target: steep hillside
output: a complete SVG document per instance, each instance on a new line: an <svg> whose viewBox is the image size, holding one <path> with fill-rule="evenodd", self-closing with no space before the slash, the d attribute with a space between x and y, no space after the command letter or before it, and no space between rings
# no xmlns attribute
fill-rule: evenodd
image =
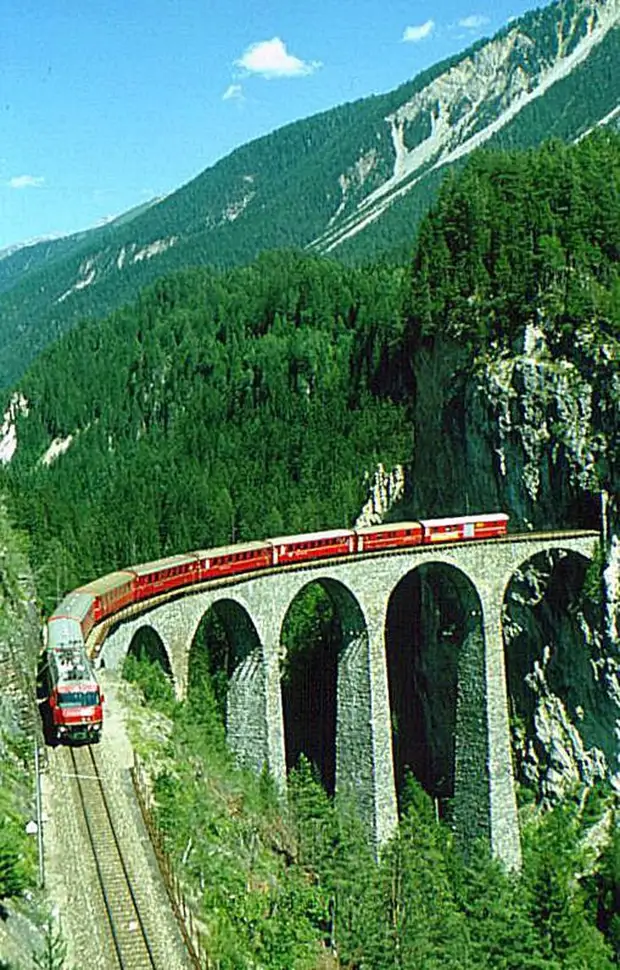
<svg viewBox="0 0 620 970"><path fill-rule="evenodd" d="M40 618L34 604L35 590L31 568L27 558L25 537L15 531L11 524L4 496L0 496L0 681L2 685L0 698L0 968L32 966L33 950L41 956L45 941L41 925L48 912L44 897L36 888L37 861L35 840L28 833L27 824L36 816L34 793L34 739L41 745L42 735L35 695L35 668L40 645Z"/></svg>
<svg viewBox="0 0 620 970"><path fill-rule="evenodd" d="M381 399L368 384L368 365L358 360L358 333L398 337L404 322L393 314L404 298L405 272L362 273L321 258L285 253L264 255L248 267L223 273L196 269L162 281L135 303L104 321L81 325L43 354L22 384L23 394L13 399L0 452L12 457L7 470L20 518L33 535L43 579L42 589L53 603L59 585L69 588L115 564L241 539L267 532L274 535L304 523L310 528L350 521L365 499L364 474L373 472L379 461L391 465L409 453L404 409ZM104 526L111 517L121 529Z"/></svg>
<svg viewBox="0 0 620 970"><path fill-rule="evenodd" d="M83 316L99 316L133 297L141 287L169 270L200 264L229 266L249 261L265 249L293 246L333 253L355 261L386 253L398 261L411 249L413 228L435 195L444 175L482 144L522 147L537 144L552 134L572 142L597 125L615 125L620 117L620 73L615 69L620 55L620 0L562 0L513 22L493 38L426 72L391 93L348 104L291 125L239 149L170 196L109 225L87 233L31 246L0 259L0 386L9 386L38 351Z"/></svg>
<svg viewBox="0 0 620 970"><path fill-rule="evenodd" d="M599 491L618 492L618 293L620 140L610 133L596 133L568 150L559 141L537 151L477 155L454 184L447 184L421 227L411 276L401 269L352 270L320 256L268 253L244 269L187 271L160 282L134 304L105 320L77 328L39 358L7 407L0 449L17 504L55 578L63 561L69 562L63 587L121 563L221 541L350 522L364 499L364 477L379 461L407 463L410 510L416 514L449 513L484 507L506 507L522 525L598 524Z"/></svg>

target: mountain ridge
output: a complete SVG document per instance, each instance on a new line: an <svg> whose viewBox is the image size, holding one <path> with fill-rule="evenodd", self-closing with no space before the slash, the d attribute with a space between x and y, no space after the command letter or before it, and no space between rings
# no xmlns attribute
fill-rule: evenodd
<svg viewBox="0 0 620 970"><path fill-rule="evenodd" d="M558 0L505 26L491 40L482 40L388 92L345 104L286 126L238 148L170 195L128 212L104 226L23 249L0 260L0 386L10 386L38 351L84 317L99 317L131 299L145 285L170 272L193 265L229 266L248 262L265 249L306 248L357 263L393 253L399 261L412 250L415 226L432 201L444 176L483 144L493 147L530 147L552 135L573 142L600 124L618 124L620 107L620 72L614 69L620 55L620 0Z"/></svg>

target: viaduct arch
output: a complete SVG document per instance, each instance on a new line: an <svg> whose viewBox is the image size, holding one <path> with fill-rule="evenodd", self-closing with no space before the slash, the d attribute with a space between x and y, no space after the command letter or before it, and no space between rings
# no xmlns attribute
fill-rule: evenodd
<svg viewBox="0 0 620 970"><path fill-rule="evenodd" d="M598 539L597 532L551 535L511 536L486 542L429 547L310 564L204 585L168 601L145 603L120 615L110 628L99 654L99 662L113 669L121 664L138 629L147 624L157 633L167 653L178 698L182 698L187 690L190 649L201 619L209 609L224 601L235 638L239 636L238 655L227 698L227 739L241 764L258 772L267 767L281 791L286 791L286 760L281 684L281 633L290 604L309 583L319 582L337 597L341 611L342 643L337 667L336 792L350 792L376 844L386 841L398 823L385 634L391 597L403 579L425 564L454 570L474 597L475 608L459 650L454 765L455 827L465 841L480 834L488 839L493 853L512 869L520 865L521 855L511 751L501 614L510 580L527 561L542 553L557 549L592 559Z"/></svg>

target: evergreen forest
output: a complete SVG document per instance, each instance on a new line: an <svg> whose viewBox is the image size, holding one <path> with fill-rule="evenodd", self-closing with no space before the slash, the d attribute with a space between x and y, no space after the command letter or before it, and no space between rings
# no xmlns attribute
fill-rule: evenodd
<svg viewBox="0 0 620 970"><path fill-rule="evenodd" d="M311 763L303 755L289 776L288 808L285 812L268 777L248 775L235 767L226 745L216 682L208 664L193 663L188 700L175 703L169 681L145 651L141 657L128 656L124 674L134 685L133 741L144 764L156 770L155 797L156 815L166 851L173 860L205 928L204 946L214 965L226 970L255 966L271 970L525 970L611 970L620 960L620 833L603 791L580 791L542 815L529 810L522 811L523 869L512 874L490 858L486 844L471 846L466 860L456 846L449 826L437 820L433 802L410 775L400 793L400 828L377 859L347 802L329 799ZM591 832L611 817L610 840L598 856L592 851ZM162 716L167 727L162 741ZM154 710L160 720L151 723Z"/></svg>

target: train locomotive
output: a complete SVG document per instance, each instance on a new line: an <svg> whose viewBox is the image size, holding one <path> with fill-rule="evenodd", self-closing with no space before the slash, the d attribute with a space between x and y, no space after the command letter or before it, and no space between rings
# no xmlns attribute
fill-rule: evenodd
<svg viewBox="0 0 620 970"><path fill-rule="evenodd" d="M100 739L103 721L103 705L104 701L92 663L86 653L83 629L78 619L55 614L46 624L47 638L42 676L48 703L50 733L54 741L84 741L95 742Z"/></svg>
<svg viewBox="0 0 620 970"><path fill-rule="evenodd" d="M504 513L484 514L393 523L351 529L341 529L287 536L196 551L130 567L104 576L68 594L46 622L46 679L53 731L55 738L97 740L101 736L103 699L85 645L94 626L130 605L194 585L273 567L296 566L322 560L395 551L421 545L490 539L505 536L509 517Z"/></svg>

